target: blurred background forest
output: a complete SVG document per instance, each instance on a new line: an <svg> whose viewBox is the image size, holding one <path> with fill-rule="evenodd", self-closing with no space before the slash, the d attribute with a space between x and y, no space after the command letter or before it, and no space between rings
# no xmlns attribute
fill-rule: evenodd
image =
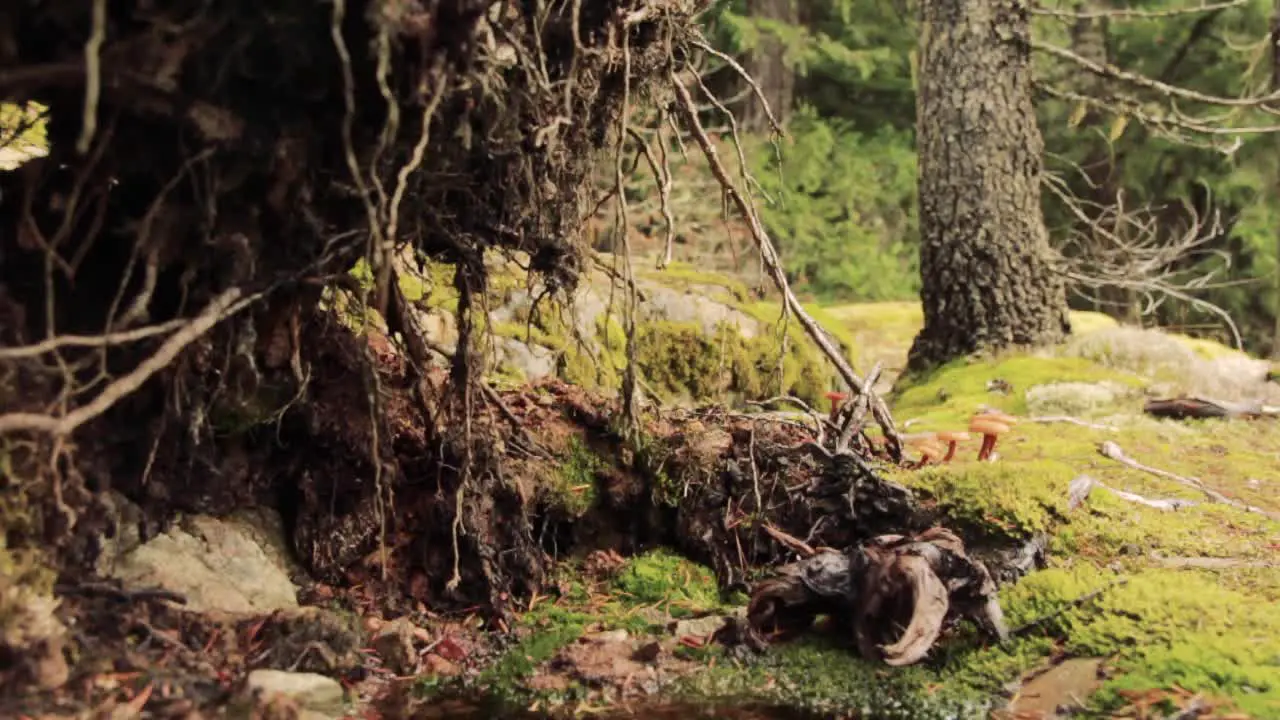
<svg viewBox="0 0 1280 720"><path fill-rule="evenodd" d="M720 5L710 23L716 46L730 51L758 80L787 136L774 139L768 120L732 68L709 65L707 80L737 115L749 163L768 202L761 209L798 293L821 302L914 301L919 295L917 212L915 82L918 24L916 9L902 0L734 0ZM1134 324L1157 325L1230 343L1231 334L1221 317L1188 297L1214 304L1235 319L1247 351L1276 355L1280 280L1277 233L1280 222L1280 148L1274 134L1183 133L1136 120L1145 111L1118 97L1108 99L1100 82L1076 65L1036 54L1037 109L1046 144L1046 180L1063 192L1045 191L1045 211L1053 243L1065 256L1082 249L1082 221L1060 198L1065 194L1093 208L1148 208L1144 221L1163 242L1175 243L1190 227L1188 207L1203 221L1198 246L1158 269L1190 293L1185 298L1144 297L1141 291L1070 285L1073 309L1100 310ZM1265 0L1211 4L1203 12L1185 13L1190 4L1155 0L1124 5L1137 15L1117 17L1107 3L1043 5L1033 11L1034 38L1171 85L1227 97L1265 93L1273 80L1273 51L1266 32L1275 9ZM702 161L678 156L670 158L674 179L670 202L675 221L674 259L755 279L760 275L745 227L724 220L724 199ZM650 173L633 172L629 192L640 226L631 248L659 258L665 233L658 186ZM596 235L598 249L613 249L607 228ZM1233 108L1220 108L1222 126L1231 125ZM720 127L728 151L729 125ZM1102 102L1081 103L1085 94Z"/></svg>

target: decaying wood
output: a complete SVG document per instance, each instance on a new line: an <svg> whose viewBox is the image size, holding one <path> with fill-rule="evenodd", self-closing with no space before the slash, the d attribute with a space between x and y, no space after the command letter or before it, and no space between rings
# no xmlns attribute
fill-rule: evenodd
<svg viewBox="0 0 1280 720"><path fill-rule="evenodd" d="M1256 419L1280 417L1280 408L1265 405L1259 402L1240 403L1196 397L1181 397L1177 398L1149 400L1144 407L1144 412L1154 417L1180 420L1191 419Z"/></svg>
<svg viewBox="0 0 1280 720"><path fill-rule="evenodd" d="M779 568L778 575L754 586L748 610L745 641L763 647L768 639L788 636L808 629L819 614L831 616L837 625L850 628L861 655L894 666L910 665L924 658L948 625L966 617L975 622L988 634L1003 641L1009 635L996 594L996 586L984 564L967 556L961 539L947 529L935 527L913 536L881 535L847 551L824 550L796 563Z"/></svg>

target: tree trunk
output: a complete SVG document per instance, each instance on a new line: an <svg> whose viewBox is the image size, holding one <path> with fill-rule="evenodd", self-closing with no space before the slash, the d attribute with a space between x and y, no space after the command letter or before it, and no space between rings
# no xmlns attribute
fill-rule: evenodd
<svg viewBox="0 0 1280 720"><path fill-rule="evenodd" d="M745 67L756 82L767 101L777 121L784 126L792 114L796 82L795 70L785 62L785 47L775 34L765 29L757 47L752 50L745 63ZM754 19L766 20L795 25L799 23L799 15L796 0L747 0L747 14ZM768 117L753 92L744 99L739 121L744 130L752 132L769 132L771 128Z"/></svg>
<svg viewBox="0 0 1280 720"><path fill-rule="evenodd" d="M911 348L908 368L918 371L979 350L1059 342L1070 332L1063 278L1054 269L1041 206L1042 139L1032 107L1028 10L1025 0L924 0L920 43L921 77L917 103L923 328Z"/></svg>

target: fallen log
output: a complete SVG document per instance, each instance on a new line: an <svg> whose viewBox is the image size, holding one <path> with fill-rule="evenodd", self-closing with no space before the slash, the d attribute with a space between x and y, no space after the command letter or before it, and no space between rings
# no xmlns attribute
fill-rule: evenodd
<svg viewBox="0 0 1280 720"><path fill-rule="evenodd" d="M1196 397L1177 397L1179 398L1155 399L1147 401L1144 406L1144 412L1153 417L1178 420L1193 419L1256 419L1280 416L1280 408L1265 405L1259 402L1240 403Z"/></svg>

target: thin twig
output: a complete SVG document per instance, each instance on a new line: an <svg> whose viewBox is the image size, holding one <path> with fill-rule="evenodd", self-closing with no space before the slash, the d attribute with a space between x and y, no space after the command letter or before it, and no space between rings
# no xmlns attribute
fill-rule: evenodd
<svg viewBox="0 0 1280 720"><path fill-rule="evenodd" d="M241 300L242 291L238 288L232 288L217 296L203 311L165 341L155 353L128 374L111 383L91 402L59 418L39 413L12 413L0 416L0 435L25 430L41 432L63 438L85 423L101 415L121 399L135 391L152 376L169 365L180 352L220 322L242 310L265 294L259 293Z"/></svg>

